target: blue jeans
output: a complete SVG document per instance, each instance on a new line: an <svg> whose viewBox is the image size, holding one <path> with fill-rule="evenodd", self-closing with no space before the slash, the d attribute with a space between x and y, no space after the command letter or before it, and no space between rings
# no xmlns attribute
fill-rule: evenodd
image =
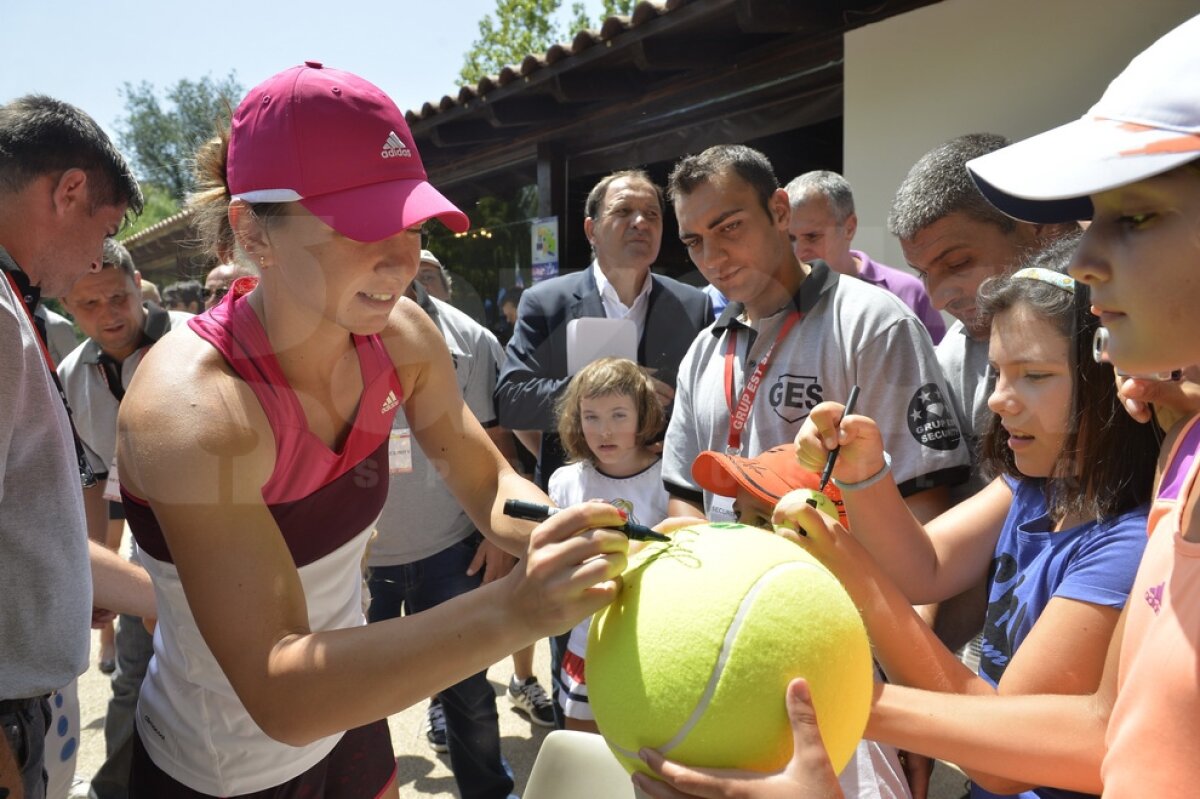
<svg viewBox="0 0 1200 799"><path fill-rule="evenodd" d="M45 748L46 733L52 717L47 696L20 700L7 700L0 703L0 731L5 735L6 743L20 772L20 777L26 799L44 799L46 793ZM13 775L5 775L9 780Z"/></svg>
<svg viewBox="0 0 1200 799"><path fill-rule="evenodd" d="M484 670L438 693L445 712L451 768L462 799L504 799L512 792L513 782L501 755L495 693ZM478 532L433 555L410 564L369 568L366 576L371 596L367 619L372 622L418 613L476 588L482 583L482 573L468 577L466 571L483 537Z"/></svg>

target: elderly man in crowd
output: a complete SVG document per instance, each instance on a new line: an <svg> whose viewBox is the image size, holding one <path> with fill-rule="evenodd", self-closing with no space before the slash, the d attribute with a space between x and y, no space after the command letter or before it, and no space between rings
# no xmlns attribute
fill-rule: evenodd
<svg viewBox="0 0 1200 799"><path fill-rule="evenodd" d="M863 251L851 249L858 223L851 186L842 175L830 171L820 170L805 173L793 179L786 187L791 209L789 232L796 257L802 262L810 262L816 259L824 260L834 271L863 280L886 290L900 298L917 316L929 332L934 343L940 342L946 330L945 322L932 305L925 287L914 276L875 261Z"/></svg>

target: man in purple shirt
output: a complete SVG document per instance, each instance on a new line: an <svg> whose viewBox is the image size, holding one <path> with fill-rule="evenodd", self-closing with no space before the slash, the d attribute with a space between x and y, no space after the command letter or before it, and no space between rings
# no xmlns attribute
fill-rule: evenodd
<svg viewBox="0 0 1200 799"><path fill-rule="evenodd" d="M857 231L857 219L851 187L844 177L834 172L819 170L805 173L795 178L786 186L791 208L789 231L796 257L803 262L821 259L837 272L858 278L891 292L909 307L925 326L935 344L939 343L946 331L945 323L938 311L933 308L929 295L919 279L894 268L878 263L863 252L849 248Z"/></svg>

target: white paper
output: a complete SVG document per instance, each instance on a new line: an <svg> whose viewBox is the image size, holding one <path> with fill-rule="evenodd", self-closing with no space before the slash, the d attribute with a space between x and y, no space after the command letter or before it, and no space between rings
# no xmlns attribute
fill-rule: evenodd
<svg viewBox="0 0 1200 799"><path fill-rule="evenodd" d="M637 331L634 322L629 319L582 318L569 321L567 328L567 351L568 373L573 375L593 361L603 357L621 357L637 362Z"/></svg>

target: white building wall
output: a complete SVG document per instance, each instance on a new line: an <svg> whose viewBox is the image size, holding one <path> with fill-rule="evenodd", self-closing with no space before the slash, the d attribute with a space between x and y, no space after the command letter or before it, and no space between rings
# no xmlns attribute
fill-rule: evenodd
<svg viewBox="0 0 1200 799"><path fill-rule="evenodd" d="M891 266L905 266L899 246L886 230L886 217L896 189L915 160L938 144L960 134L989 130L1017 140L1083 115L1134 55L1179 23L1200 12L1198 0L949 0L852 31L845 38L844 172L854 189L859 222L855 245Z"/></svg>

